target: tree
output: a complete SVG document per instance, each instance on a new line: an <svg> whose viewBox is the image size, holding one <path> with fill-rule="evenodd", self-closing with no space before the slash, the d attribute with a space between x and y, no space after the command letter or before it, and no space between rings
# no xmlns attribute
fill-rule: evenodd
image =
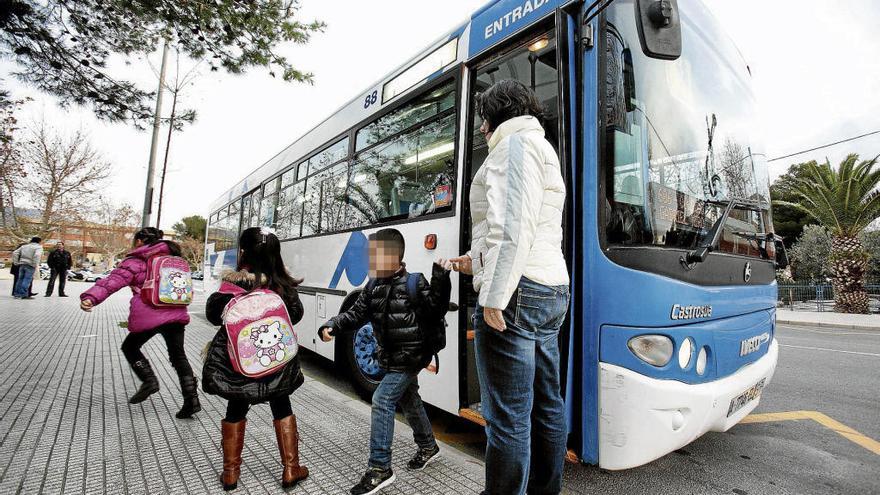
<svg viewBox="0 0 880 495"><path fill-rule="evenodd" d="M823 281L829 274L829 259L831 251L831 236L825 227L818 225L807 225L801 234L788 252L791 260L793 278L798 281Z"/></svg>
<svg viewBox="0 0 880 495"><path fill-rule="evenodd" d="M46 121L41 121L30 130L30 139L22 147L22 157L28 175L21 183L23 191L29 196L30 201L41 213L35 232L17 232L18 236L24 238L31 234L45 238L59 226L73 220L85 218L95 192L101 188L110 174L110 167L90 143L86 134L81 129L66 137L47 126Z"/></svg>
<svg viewBox="0 0 880 495"><path fill-rule="evenodd" d="M0 223L0 227L5 229L15 223L15 201L16 187L25 178L26 174L23 164L21 148L17 135L20 130L16 113L27 100L9 100L7 95L3 92L0 96Z"/></svg>
<svg viewBox="0 0 880 495"><path fill-rule="evenodd" d="M207 220L203 217L199 215L193 215L182 218L181 221L176 223L172 228L179 236L186 238L191 238L196 240L201 243L204 243L207 225Z"/></svg>
<svg viewBox="0 0 880 495"><path fill-rule="evenodd" d="M859 162L858 154L850 154L835 171L828 160L823 164L808 163L804 177L796 179L793 189L797 202L780 201L779 204L795 208L809 215L828 229L832 236L831 263L830 269L834 286L836 310L848 313L868 313L868 296L864 286L864 277L867 266L868 256L859 238L862 231L880 216L880 191L876 190L880 182L880 170L876 169L877 158Z"/></svg>
<svg viewBox="0 0 880 495"><path fill-rule="evenodd" d="M89 215L89 219L95 224L89 228L89 236L104 257L108 267L113 266L116 259L128 251L132 246L132 237L140 221L140 214L129 204L116 205L102 197L96 209Z"/></svg>
<svg viewBox="0 0 880 495"><path fill-rule="evenodd" d="M866 273L867 279L874 283L880 283L880 230L873 230L871 231L866 231L862 233L861 240L869 256L868 267Z"/></svg>
<svg viewBox="0 0 880 495"><path fill-rule="evenodd" d="M183 258L187 260L194 269L198 270L203 265L205 246L204 242L190 237L183 237L179 242L181 249Z"/></svg>
<svg viewBox="0 0 880 495"><path fill-rule="evenodd" d="M157 210L156 227L160 227L164 195L164 189L167 172L167 168L172 136L173 132L182 130L184 124L194 122L196 117L195 110L188 110L178 113L178 103L185 89L193 84L195 79L198 75L198 63L182 74L180 64L180 54L178 50L175 61L176 70L173 83L166 80L164 86L172 95L172 105L170 115L168 119L168 126L166 143L160 181L159 197Z"/></svg>
<svg viewBox="0 0 880 495"><path fill-rule="evenodd" d="M297 70L277 49L284 43L306 44L313 33L323 30L324 24L316 21L304 23L295 19L300 0L216 0L212 2L156 0L6 0L0 10L0 54L15 61L20 69L13 74L21 80L58 97L64 106L71 104L90 104L99 118L111 121L129 121L142 128L153 113L150 104L152 95L125 78L115 77L108 69L108 62L113 55L132 56L154 53L162 42L167 41L194 60L207 59L213 72L222 68L233 74L239 74L252 67L266 67L273 78L278 70L285 81L312 82L313 74Z"/></svg>
<svg viewBox="0 0 880 495"><path fill-rule="evenodd" d="M797 197L794 188L798 180L804 177L809 165L816 165L816 161L791 165L786 173L777 178L770 187L771 198L774 202L773 215L773 222L775 233L783 237L785 245L790 248L803 232L806 225L814 222L810 215L798 209L782 204L782 202L797 203Z"/></svg>

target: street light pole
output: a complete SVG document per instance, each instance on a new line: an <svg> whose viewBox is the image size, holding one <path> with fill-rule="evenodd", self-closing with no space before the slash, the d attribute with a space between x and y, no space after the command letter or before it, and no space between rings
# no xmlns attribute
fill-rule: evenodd
<svg viewBox="0 0 880 495"><path fill-rule="evenodd" d="M159 83L153 125L152 140L149 157L149 162L145 190L145 196L142 217L142 227L150 226L151 220L153 193L153 180L161 120L161 111L168 51L168 42L166 39L163 44L163 51L159 79Z"/></svg>

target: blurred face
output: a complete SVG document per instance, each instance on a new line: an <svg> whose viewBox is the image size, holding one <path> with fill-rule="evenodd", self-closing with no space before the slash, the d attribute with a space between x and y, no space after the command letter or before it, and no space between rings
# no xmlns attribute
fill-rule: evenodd
<svg viewBox="0 0 880 495"><path fill-rule="evenodd" d="M492 136L493 132L488 121L484 119L479 129L487 143L488 143Z"/></svg>
<svg viewBox="0 0 880 495"><path fill-rule="evenodd" d="M400 254L398 246L385 241L371 241L369 243L369 276L373 278L384 278L392 276L400 267Z"/></svg>
<svg viewBox="0 0 880 495"><path fill-rule="evenodd" d="M61 242L59 242L56 244L56 248L60 250L63 250L64 248L64 244Z"/></svg>

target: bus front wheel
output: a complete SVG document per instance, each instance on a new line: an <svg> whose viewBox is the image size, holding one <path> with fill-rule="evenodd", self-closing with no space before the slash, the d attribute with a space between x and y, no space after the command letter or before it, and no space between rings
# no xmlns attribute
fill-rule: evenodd
<svg viewBox="0 0 880 495"><path fill-rule="evenodd" d="M377 352L378 345L374 335L372 325L368 323L351 334L344 339L343 351L353 386L360 397L367 401L371 400L372 396L384 374L379 365Z"/></svg>

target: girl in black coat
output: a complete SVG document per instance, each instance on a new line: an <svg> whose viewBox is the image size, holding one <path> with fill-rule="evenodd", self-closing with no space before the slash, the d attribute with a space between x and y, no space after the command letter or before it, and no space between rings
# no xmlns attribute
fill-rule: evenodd
<svg viewBox="0 0 880 495"><path fill-rule="evenodd" d="M247 377L234 370L227 351L228 336L222 320L223 310L232 298L232 294L217 292L208 297L205 314L210 322L221 327L209 346L203 372L203 388L206 393L220 396L228 400L226 416L222 423L223 472L222 477L224 491L236 488L239 477L247 412L252 404L269 402L272 411L277 440L283 466L282 487L289 488L308 476L308 469L299 465L297 424L288 396L304 382L297 355L277 373L256 379ZM274 291L284 300L292 324L297 324L302 318L304 310L295 287L302 281L291 277L284 266L277 237L266 228L250 228L241 233L238 270L223 277L224 282L234 284L248 291L261 287Z"/></svg>

